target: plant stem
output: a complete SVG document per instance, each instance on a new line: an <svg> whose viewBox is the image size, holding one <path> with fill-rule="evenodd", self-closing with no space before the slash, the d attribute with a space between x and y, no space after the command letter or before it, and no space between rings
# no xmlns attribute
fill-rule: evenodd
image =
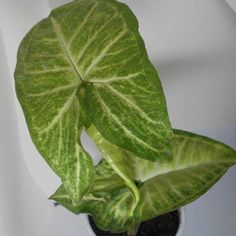
<svg viewBox="0 0 236 236"><path fill-rule="evenodd" d="M126 185L130 190L134 199L134 201L130 210L129 215L131 218L133 215L134 211L140 200L140 194L139 190L133 180L129 178L129 177L126 173L121 171L121 170L114 160L114 157L116 160L119 156L119 151L118 154L117 153L118 157L114 154L114 148L110 148L112 147L110 142L104 139L103 138L101 134L97 131L95 126L91 125L87 130L88 135L93 139L99 148L103 155L103 157L108 163L115 172L118 175L124 180ZM110 157L114 156L113 157L113 158Z"/></svg>
<svg viewBox="0 0 236 236"><path fill-rule="evenodd" d="M136 224L138 225L134 225L128 228L127 232L127 236L135 236L138 232L140 225L141 224Z"/></svg>

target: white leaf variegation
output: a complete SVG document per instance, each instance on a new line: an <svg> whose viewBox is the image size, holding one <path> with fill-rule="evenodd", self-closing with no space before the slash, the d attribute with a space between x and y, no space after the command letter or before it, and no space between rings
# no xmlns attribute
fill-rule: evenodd
<svg viewBox="0 0 236 236"><path fill-rule="evenodd" d="M52 198L69 209L77 209L77 213L82 212L86 212L90 214L94 217L95 221L99 227L105 230L110 230L114 232L121 232L126 231L128 227L154 217L176 209L186 204L191 202L199 197L209 189L225 172L228 168L236 163L236 151L229 147L221 143L211 139L191 133L175 129L172 141L173 155L173 161L168 163L159 163L157 176L139 185L140 197L140 201L132 217L128 214L132 203L132 194L125 185L125 182L118 182L118 176L114 172L110 172L110 176L107 176L109 166L104 161L97 166L100 171L98 175L100 179L104 178L104 190L101 184L99 190L93 190L86 196L91 197L79 205L73 207L70 199L66 198L63 191L55 193ZM91 195L95 196L99 199L92 199ZM97 185L95 180L94 186ZM103 196L104 202L101 201Z"/></svg>

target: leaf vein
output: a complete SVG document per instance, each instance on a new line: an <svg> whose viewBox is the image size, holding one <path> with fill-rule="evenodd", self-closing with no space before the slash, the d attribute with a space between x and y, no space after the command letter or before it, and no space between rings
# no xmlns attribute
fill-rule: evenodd
<svg viewBox="0 0 236 236"><path fill-rule="evenodd" d="M111 86L107 84L106 83L106 87L109 88L111 92L122 99L126 102L132 106L130 107L132 107L139 112L141 116L150 122L156 124L157 124L159 123L155 121L150 118L141 108L136 105L138 104L136 104L129 99L123 94L119 92Z"/></svg>
<svg viewBox="0 0 236 236"><path fill-rule="evenodd" d="M80 26L79 27L79 28L71 37L68 44L69 44L70 46L73 41L77 36L80 32L81 30L88 21L90 17L93 13L99 3L98 2L94 2L94 4L88 13L83 20Z"/></svg>
<svg viewBox="0 0 236 236"><path fill-rule="evenodd" d="M47 133L50 129L51 130L61 117L67 112L71 105L74 101L75 97L75 95L77 91L75 91L69 98L67 101L56 116L54 118L47 126L46 128L41 130L40 132L39 130L39 134Z"/></svg>
<svg viewBox="0 0 236 236"><path fill-rule="evenodd" d="M130 136L136 140L137 140L138 143L143 143L141 144L156 152L160 152L156 149L155 149L145 142L136 136L128 129L124 126L123 125L116 116L112 113L110 109L102 98L96 90L94 90L95 95L98 99L99 100L101 105L107 110L107 114L110 114L111 118L123 129L128 136Z"/></svg>
<svg viewBox="0 0 236 236"><path fill-rule="evenodd" d="M96 58L88 67L85 72L86 77L98 63L99 64L101 60L105 57L107 53L113 45L123 37L127 32L128 31L124 30L115 38L114 39L114 40L109 43Z"/></svg>
<svg viewBox="0 0 236 236"><path fill-rule="evenodd" d="M130 74L126 76L117 76L109 78L108 78L99 79L93 78L88 81L95 83L108 83L124 80L128 80L133 78L137 78L136 77L143 74L142 72L138 72L136 73Z"/></svg>
<svg viewBox="0 0 236 236"><path fill-rule="evenodd" d="M77 88L79 86L80 82L78 82L68 85L56 87L56 88L49 91L47 91L39 93L30 94L27 96L32 97L40 97L53 94L63 91L69 90L70 89Z"/></svg>
<svg viewBox="0 0 236 236"><path fill-rule="evenodd" d="M75 59L76 64L78 63L80 59L84 56L84 54L88 48L91 44L92 43L96 40L96 38L99 34L99 33L103 31L112 20L118 16L118 14L116 14L112 17L104 24L103 25L99 30L94 33L94 34L89 40L80 52L76 60Z"/></svg>

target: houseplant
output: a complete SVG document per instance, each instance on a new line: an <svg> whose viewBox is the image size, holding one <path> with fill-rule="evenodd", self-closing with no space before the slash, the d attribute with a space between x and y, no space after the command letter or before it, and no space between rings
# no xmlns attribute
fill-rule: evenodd
<svg viewBox="0 0 236 236"><path fill-rule="evenodd" d="M49 17L38 24L27 34L20 47L18 54L18 61L15 75L17 94L23 108L33 141L42 155L55 172L61 177L63 184L51 198L76 213L87 212L93 216L96 223L100 228L115 232L132 231L140 222L175 209L195 199L211 187L236 160L235 151L221 143L184 131L172 130L169 121L164 97L159 79L147 56L144 45L138 31L138 25L131 11L123 4L110 0L90 1L76 1L54 10ZM84 150L80 142L81 129L86 129L103 154L104 160L94 168L91 158Z"/></svg>

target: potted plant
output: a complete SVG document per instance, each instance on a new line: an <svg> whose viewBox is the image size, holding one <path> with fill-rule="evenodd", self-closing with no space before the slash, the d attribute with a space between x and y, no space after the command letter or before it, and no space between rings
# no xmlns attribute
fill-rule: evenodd
<svg viewBox="0 0 236 236"><path fill-rule="evenodd" d="M87 213L92 216L95 223L102 230L116 233L127 232L128 236L139 234L140 223L175 210L196 199L209 189L225 172L228 168L236 163L236 152L231 148L217 141L190 132L172 129L169 119L164 95L158 75L148 58L143 41L138 31L138 24L136 18L127 6L114 0L78 0L57 8L45 19L40 22L26 35L19 48L15 73L16 89L17 95L23 109L33 142L49 165L62 180L62 185L51 198L76 214ZM79 136L84 129L94 141L103 155L103 159L98 165L94 166L92 159L82 146ZM150 235L149 231L143 235Z"/></svg>

